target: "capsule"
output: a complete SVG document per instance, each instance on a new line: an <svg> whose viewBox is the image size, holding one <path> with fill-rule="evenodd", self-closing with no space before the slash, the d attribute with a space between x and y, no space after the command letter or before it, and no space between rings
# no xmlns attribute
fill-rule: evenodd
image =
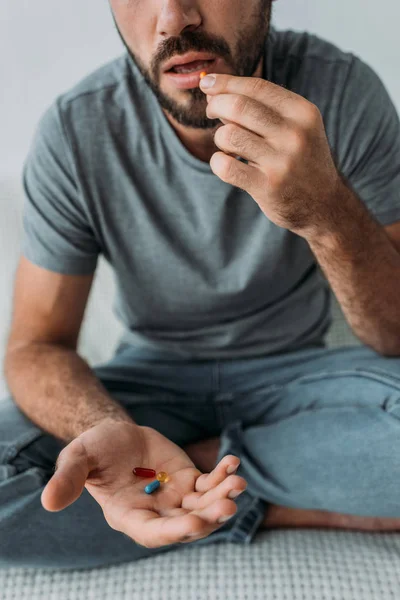
<svg viewBox="0 0 400 600"><path fill-rule="evenodd" d="M201 79L207 75L207 72L203 71L202 73L201 71L199 78L200 76L200 80Z"/></svg>
<svg viewBox="0 0 400 600"><path fill-rule="evenodd" d="M157 475L157 480L162 483L168 482L169 481L169 477L168 473L164 472L159 472Z"/></svg>
<svg viewBox="0 0 400 600"><path fill-rule="evenodd" d="M144 490L147 494L151 494L152 493L160 487L160 481L159 481L156 479L147 485L144 489Z"/></svg>
<svg viewBox="0 0 400 600"><path fill-rule="evenodd" d="M156 473L156 471L152 469L145 468L139 467L137 467L133 469L133 474L134 474L140 477L147 478L151 478L155 477Z"/></svg>

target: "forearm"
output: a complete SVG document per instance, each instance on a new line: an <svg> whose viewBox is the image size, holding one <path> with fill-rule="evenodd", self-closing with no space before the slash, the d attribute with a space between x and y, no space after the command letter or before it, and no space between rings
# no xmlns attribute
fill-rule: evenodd
<svg viewBox="0 0 400 600"><path fill-rule="evenodd" d="M400 255L394 247L383 228L369 213L361 202L350 189L345 186L342 198L338 199L338 210L335 225L330 232L322 235L317 234L306 238L318 262L321 266L333 290L352 329L361 341L384 355L400 355Z"/></svg>
<svg viewBox="0 0 400 600"><path fill-rule="evenodd" d="M5 375L13 398L23 413L39 427L63 441L68 443L82 433L108 417L119 420L133 421L123 407L111 398L107 391L84 360L72 349L52 344L33 343L8 353L5 362Z"/></svg>

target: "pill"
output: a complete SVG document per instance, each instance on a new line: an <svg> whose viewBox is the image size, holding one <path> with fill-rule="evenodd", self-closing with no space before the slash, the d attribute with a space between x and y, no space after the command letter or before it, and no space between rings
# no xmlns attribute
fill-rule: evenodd
<svg viewBox="0 0 400 600"><path fill-rule="evenodd" d="M203 71L202 73L201 71L199 78L200 76L200 80L201 79L207 75L207 72Z"/></svg>
<svg viewBox="0 0 400 600"><path fill-rule="evenodd" d="M157 480L162 483L168 482L169 480L169 475L165 472L159 472L157 475Z"/></svg>
<svg viewBox="0 0 400 600"><path fill-rule="evenodd" d="M160 487L160 481L158 481L157 479L147 485L144 489L144 490L147 494L151 494L152 493Z"/></svg>
<svg viewBox="0 0 400 600"><path fill-rule="evenodd" d="M145 478L151 478L155 476L156 475L156 471L152 469L144 468L141 467L137 467L133 469L133 473L138 476Z"/></svg>

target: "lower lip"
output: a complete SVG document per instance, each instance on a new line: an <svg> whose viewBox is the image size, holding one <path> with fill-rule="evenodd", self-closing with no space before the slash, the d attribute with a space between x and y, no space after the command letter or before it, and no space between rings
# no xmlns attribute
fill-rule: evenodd
<svg viewBox="0 0 400 600"><path fill-rule="evenodd" d="M189 89L194 87L198 87L200 79L200 74L203 72L209 73L216 72L218 63L218 59L216 59L211 62L207 63L207 65L194 72L186 74L181 74L170 71L164 73L174 84L176 88L183 89Z"/></svg>

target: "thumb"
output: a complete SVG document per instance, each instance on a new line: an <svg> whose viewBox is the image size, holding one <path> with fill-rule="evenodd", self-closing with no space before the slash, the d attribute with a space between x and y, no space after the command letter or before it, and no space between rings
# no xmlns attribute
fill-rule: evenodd
<svg viewBox="0 0 400 600"><path fill-rule="evenodd" d="M87 454L84 446L78 438L76 438L60 452L56 462L56 471L43 490L41 496L41 502L43 507L50 512L57 512L67 507L81 496L89 471L89 463Z"/></svg>

